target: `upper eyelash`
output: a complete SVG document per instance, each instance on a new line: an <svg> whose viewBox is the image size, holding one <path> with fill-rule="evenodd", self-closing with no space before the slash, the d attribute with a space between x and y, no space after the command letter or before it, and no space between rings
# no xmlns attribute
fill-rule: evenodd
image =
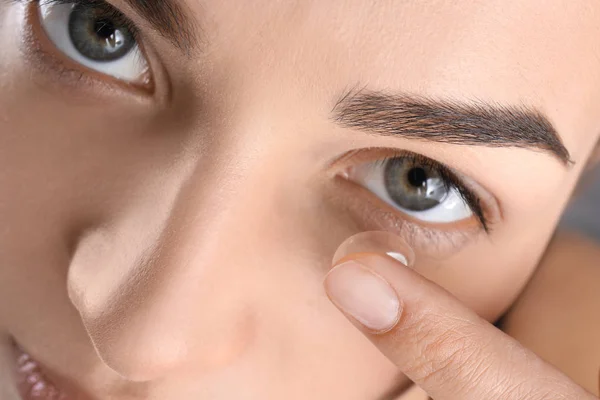
<svg viewBox="0 0 600 400"><path fill-rule="evenodd" d="M418 154L410 152L385 157L375 161L382 166L390 160L402 157L418 164L426 166L436 170L442 177L447 189L455 188L459 193L462 198L476 216L486 233L490 233L490 223L484 211L479 198L475 193L464 184L461 180L450 168L439 162ZM31 0L41 5L64 4L72 4L77 5L91 9L103 9L108 17L112 19L129 30L137 42L139 33L137 26L126 16L120 11L109 3L104 0Z"/></svg>
<svg viewBox="0 0 600 400"><path fill-rule="evenodd" d="M139 30L135 24L126 16L120 11L109 3L104 0L32 0L41 5L62 5L66 4L77 5L89 9L100 9L104 11L109 18L115 21L119 25L126 27L137 42L139 38Z"/></svg>
<svg viewBox="0 0 600 400"><path fill-rule="evenodd" d="M461 197L466 203L478 219L485 232L489 234L491 230L489 221L484 211L479 198L473 191L466 186L456 174L452 172L450 168L441 163L421 155L407 152L407 153L384 157L374 163L382 167L390 160L401 158L407 159L414 164L421 165L434 169L441 175L443 182L447 190L454 188L458 191Z"/></svg>

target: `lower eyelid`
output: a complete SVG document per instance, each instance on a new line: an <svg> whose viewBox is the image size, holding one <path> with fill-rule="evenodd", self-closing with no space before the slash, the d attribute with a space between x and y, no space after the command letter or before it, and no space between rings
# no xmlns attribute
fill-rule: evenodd
<svg viewBox="0 0 600 400"><path fill-rule="evenodd" d="M154 90L154 81L150 78L147 86L114 79L109 82L103 74L81 65L62 53L50 40L44 30L39 19L37 2L32 1L25 4L24 18L22 32L24 38L21 42L21 52L25 57L30 67L37 71L38 76L42 78L42 83L56 89L66 95L88 100L96 98L102 98L104 93L108 93L113 100L116 93L123 92L134 93L144 97L152 94ZM143 51L143 47L139 48Z"/></svg>
<svg viewBox="0 0 600 400"><path fill-rule="evenodd" d="M364 231L375 230L382 230L391 232L400 236L410 244L417 253L435 259L446 258L459 251L478 238L484 231L475 217L452 224L444 224L436 226L418 221L393 209L382 201L376 198L366 189L339 176L334 181L336 194L335 201L340 202L340 206L346 208L347 212L355 217L359 229Z"/></svg>

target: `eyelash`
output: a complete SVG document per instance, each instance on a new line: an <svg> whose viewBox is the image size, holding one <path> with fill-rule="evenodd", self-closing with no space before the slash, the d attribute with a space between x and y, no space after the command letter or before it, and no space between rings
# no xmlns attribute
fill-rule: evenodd
<svg viewBox="0 0 600 400"><path fill-rule="evenodd" d="M147 99L149 94L154 94L156 89L152 67L150 63L151 58L142 39L141 31L134 22L121 11L105 0L11 0L16 3L21 4L25 7L24 39L21 46L22 53L31 68L40 72L34 76L40 78L41 83L64 93L66 99L73 99L77 102L81 101L100 100L109 96L113 99L117 96L124 95L129 96L134 95L141 99ZM40 8L44 6L60 6L63 5L72 5L80 7L85 11L102 12L116 24L126 27L139 48L140 52L148 66L148 73L137 82L115 79L75 61L60 51L52 41L43 27L39 13Z"/></svg>
<svg viewBox="0 0 600 400"><path fill-rule="evenodd" d="M411 162L420 165L431 168L439 173L447 190L454 188L458 191L461 197L469 207L479 221L486 233L490 232L489 222L483 210L480 198L470 189L446 166L436 161L415 153L403 153L400 157L407 159ZM388 156L376 161L376 164L382 166L389 161L399 157L397 154L396 156Z"/></svg>
<svg viewBox="0 0 600 400"><path fill-rule="evenodd" d="M135 40L139 42L139 30L135 24L120 11L104 0L32 0L39 5L76 5L85 8L86 10L103 10L101 11L112 20L125 27L131 32Z"/></svg>
<svg viewBox="0 0 600 400"><path fill-rule="evenodd" d="M463 200L469 207L477 219L480 226L487 234L491 233L491 222L487 216L485 209L479 196L467 185L447 166L439 162L422 155L415 153L406 151L390 150L391 153L370 162L376 166L380 167L384 167L387 162L398 158L402 158L419 165L430 168L438 172L442 178L443 182L447 189L455 188L458 192ZM333 164L350 159L359 158L359 162L369 162L374 156L365 154L374 151L381 152L383 149L362 149L350 153L344 156Z"/></svg>
<svg viewBox="0 0 600 400"><path fill-rule="evenodd" d="M411 161L430 168L436 170L442 177L447 189L454 188L457 190L463 200L469 207L478 221L482 229L489 234L491 231L491 225L489 220L485 213L479 196L471 189L448 167L441 163L421 155L410 152L400 152L396 152L381 158L377 159L374 163L381 166L393 159L401 157L407 158ZM140 31L134 23L120 11L109 3L103 0L14 0L18 2L27 2L32 3L38 6L43 5L50 5L71 4L80 6L90 10L100 10L116 23L126 27L132 34L136 42L140 43Z"/></svg>

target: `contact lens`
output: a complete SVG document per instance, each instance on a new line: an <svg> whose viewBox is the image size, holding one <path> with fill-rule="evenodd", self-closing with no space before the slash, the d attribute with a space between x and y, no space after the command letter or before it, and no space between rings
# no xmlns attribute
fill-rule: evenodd
<svg viewBox="0 0 600 400"><path fill-rule="evenodd" d="M352 255L363 254L376 254L389 256L407 266L412 267L415 261L415 255L412 249L403 239L396 235L385 231L370 231L359 233L345 240L338 248L334 255L332 262L333 265L339 264L342 260Z"/></svg>

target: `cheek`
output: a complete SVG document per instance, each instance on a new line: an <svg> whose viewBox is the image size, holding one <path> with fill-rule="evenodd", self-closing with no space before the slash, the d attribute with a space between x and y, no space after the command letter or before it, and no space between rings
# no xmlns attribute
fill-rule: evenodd
<svg viewBox="0 0 600 400"><path fill-rule="evenodd" d="M567 198L579 171L575 170L560 181L548 179L550 187L538 190L536 196L518 196L503 203L512 206L504 210L504 221L492 227L490 236L483 235L452 257L436 262L425 263L422 273L429 278L447 289L482 316L493 321L503 314L521 292L537 266L555 229ZM521 191L512 189L511 193L524 193ZM531 203L526 206L522 205L526 200Z"/></svg>
<svg viewBox="0 0 600 400"><path fill-rule="evenodd" d="M491 243L488 238L482 238L460 253L447 260L440 262L424 263L421 272L424 276L442 286L460 299L463 303L483 317L492 322L498 319L516 299L532 274L545 247L545 240L528 242L524 236L520 241L522 245L516 246L515 243L519 243L519 238L515 238L511 241Z"/></svg>
<svg viewBox="0 0 600 400"><path fill-rule="evenodd" d="M187 160L180 155L183 145L181 138L174 135L160 135L150 128L160 124L135 105L113 104L99 104L94 107L72 105L62 95L38 86L21 73L8 74L9 79L19 82L19 88L9 88L0 95L0 109L6 116L0 115L0 184L12 195L8 202L0 204L0 212L12 220L16 217L29 219L36 227L51 219L65 230L101 218L103 214L125 207L135 196L139 200L140 194L161 188L163 193L167 193L184 177L181 172Z"/></svg>

